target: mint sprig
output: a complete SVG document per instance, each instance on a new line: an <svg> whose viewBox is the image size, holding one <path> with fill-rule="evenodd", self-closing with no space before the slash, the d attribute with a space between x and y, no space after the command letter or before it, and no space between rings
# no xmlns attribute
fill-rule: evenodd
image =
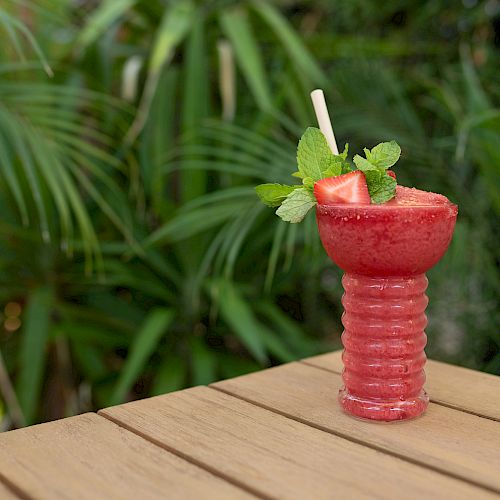
<svg viewBox="0 0 500 500"><path fill-rule="evenodd" d="M257 194L263 203L270 207L276 207L280 206L290 193L296 189L301 187L299 185L295 186L291 186L275 183L269 183L267 184L261 184L255 188Z"/></svg>
<svg viewBox="0 0 500 500"><path fill-rule="evenodd" d="M297 157L298 171L291 175L302 180L302 185L288 186L280 184L263 184L255 188L258 196L265 204L271 207L279 207L275 213L285 221L295 223L301 222L311 208L317 204L314 195L314 185L317 181L327 177L337 176L352 170L347 158L348 150L348 144L340 155L333 155L322 132L317 128L309 127L300 139L297 150Z"/></svg>
<svg viewBox="0 0 500 500"><path fill-rule="evenodd" d="M366 148L364 150L366 158L356 155L354 156L353 160L358 169L364 172L366 178L368 189L372 203L377 204L385 203L394 197L396 189L396 180L389 176L386 171L398 161L401 153L401 147L394 141L379 144L370 150Z"/></svg>
<svg viewBox="0 0 500 500"><path fill-rule="evenodd" d="M317 204L314 194L314 184L321 179L338 176L352 171L351 165L347 158L348 152L348 144L338 156L332 153L322 132L318 128L308 127L300 140L297 149L297 158L298 170L291 175L302 180L302 185L286 185L275 183L262 184L255 188L258 196L268 207L278 207L276 214L285 221L295 223L301 222L311 208ZM396 181L387 174L386 170L395 164L400 157L401 149L395 141L391 141L379 144L370 150L364 149L366 159L356 154L353 160L359 170L365 174L368 188L372 203L378 204L386 202L395 195Z"/></svg>
<svg viewBox="0 0 500 500"><path fill-rule="evenodd" d="M346 159L347 155L348 145L346 145L343 153L339 155L333 155L324 136L320 130L313 127L308 127L299 142L297 152L298 172L294 175L303 179L308 178L315 182L327 177L341 174L344 169L347 172L351 170L349 164Z"/></svg>
<svg viewBox="0 0 500 500"><path fill-rule="evenodd" d="M394 141L380 143L370 151L370 157L368 158L371 163L382 169L387 169L391 167L399 160L401 153L401 149L399 145ZM367 150L365 148L365 153Z"/></svg>
<svg viewBox="0 0 500 500"><path fill-rule="evenodd" d="M367 182L369 194L371 199L374 204L380 204L384 203L388 201L394 197L397 183L394 178L385 173L381 177L377 182Z"/></svg>
<svg viewBox="0 0 500 500"><path fill-rule="evenodd" d="M288 195L276 212L277 215L284 221L292 223L297 223L302 221L311 208L313 208L317 203L314 194L307 189L303 187L294 190L293 192Z"/></svg>

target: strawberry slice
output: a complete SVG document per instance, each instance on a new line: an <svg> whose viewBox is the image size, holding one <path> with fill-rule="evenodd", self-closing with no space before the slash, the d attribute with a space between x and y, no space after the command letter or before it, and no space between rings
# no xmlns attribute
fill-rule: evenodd
<svg viewBox="0 0 500 500"><path fill-rule="evenodd" d="M395 179L396 179L396 175L394 171L390 170L388 170L387 173L389 176Z"/></svg>
<svg viewBox="0 0 500 500"><path fill-rule="evenodd" d="M318 204L327 205L337 203L347 203L370 204L371 202L367 186L365 175L361 171L357 170L340 176L326 178L319 181L314 184L314 194L317 200Z"/></svg>

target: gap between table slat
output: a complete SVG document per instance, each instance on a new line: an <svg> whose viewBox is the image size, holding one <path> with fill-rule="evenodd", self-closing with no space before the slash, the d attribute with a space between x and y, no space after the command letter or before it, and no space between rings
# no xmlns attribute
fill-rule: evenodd
<svg viewBox="0 0 500 500"><path fill-rule="evenodd" d="M20 490L3 476L0 470L0 498L7 500L15 499L28 500L33 500L33 497L30 497Z"/></svg>
<svg viewBox="0 0 500 500"><path fill-rule="evenodd" d="M413 421L389 424L363 422L343 414L336 400L337 386L341 384L340 376L328 370L300 363L291 363L268 370L212 384L213 388L302 423L343 438L372 448L491 491L500 492L500 477L490 470L491 475L484 473L492 465L484 455L500 465L500 454L492 445L497 439L500 443L500 426L495 422L431 403L427 414ZM465 465L460 463L459 451L452 441L463 439L463 454ZM449 429L449 444L445 440L437 447L448 425L458 427ZM489 441L478 431L481 425L492 435ZM419 442L411 432L423 434L430 442ZM481 439L486 448L480 447L473 441ZM404 447L405 429L408 433L408 445ZM433 449L435 456L425 451L426 447ZM333 375L335 379L324 377L320 373ZM443 462L448 453L450 463ZM473 439L468 448L467 439Z"/></svg>
<svg viewBox="0 0 500 500"><path fill-rule="evenodd" d="M427 375L426 388L433 403L484 418L500 422L500 377L428 359L425 368ZM342 350L308 358L298 361L301 363L341 375L343 367L341 358Z"/></svg>
<svg viewBox="0 0 500 500"><path fill-rule="evenodd" d="M233 485L255 496L264 500L274 500L273 498L268 496L261 492L252 488L247 485L236 480L230 476L221 473L220 471L201 461L197 460L191 456L173 447L169 446L164 443L126 423L121 420L116 418L109 414L105 413L99 413L103 410L100 410L98 414L100 417L110 421L127 431L140 437L152 444L170 453L191 464L196 466Z"/></svg>
<svg viewBox="0 0 500 500"><path fill-rule="evenodd" d="M481 418L494 421L496 422L500 422L500 419L495 417L489 416L479 412L471 410L455 405L451 403L443 402L442 400L436 399L429 393L430 402L434 404L465 413ZM304 360L300 360L299 363L321 370L341 376L342 374L342 370L328 368L324 366L308 362Z"/></svg>
<svg viewBox="0 0 500 500"><path fill-rule="evenodd" d="M461 477L457 478L411 462L398 456L334 434L279 413L273 408L264 408L260 405L214 388L199 387L101 410L99 414L108 418L158 445L177 452L204 467L213 467L224 476L254 487L258 493L277 498L331 498L331 492L349 494L356 498L373 498L373 484L393 490L385 492L387 497L394 498L403 495L410 498L421 498L422 494L447 499L450 494L456 498L494 498L491 488L480 486Z"/></svg>
<svg viewBox="0 0 500 500"><path fill-rule="evenodd" d="M58 498L64 495L74 499L121 498L139 496L145 499L163 499L167 490L173 497L198 498L252 500L254 496L202 468L196 466L161 448L131 432L94 413L81 415L0 434L0 468L2 481L24 499L47 499Z"/></svg>

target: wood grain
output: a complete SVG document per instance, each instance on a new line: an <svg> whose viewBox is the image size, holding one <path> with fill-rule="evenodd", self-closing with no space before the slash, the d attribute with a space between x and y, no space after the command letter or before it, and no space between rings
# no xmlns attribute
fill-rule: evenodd
<svg viewBox="0 0 500 500"><path fill-rule="evenodd" d="M429 394L432 401L477 415L500 421L500 377L444 363L428 360L425 367L427 377L425 388ZM343 367L341 357L342 350L305 359L304 363L316 366L336 372L341 374Z"/></svg>
<svg viewBox="0 0 500 500"><path fill-rule="evenodd" d="M217 500L223 498L230 500L255 498L230 484L160 448L134 434L95 414L85 414L79 416L0 434L0 474L27 496L38 499L113 499L117 498L164 499L189 499L206 498Z"/></svg>
<svg viewBox="0 0 500 500"><path fill-rule="evenodd" d="M247 486L267 497L285 499L299 499L312 498L316 500L338 498L372 499L471 498L497 498L494 494L471 485L378 451L300 423L210 388L200 387L102 410L100 414L119 423L160 445L177 451L197 462L218 470L222 475ZM323 398L314 402L309 410L316 414L328 412L331 400ZM275 370L262 372L261 382L272 384ZM300 382L286 386L285 392L292 393L304 391ZM309 371L328 373L309 367Z"/></svg>
<svg viewBox="0 0 500 500"><path fill-rule="evenodd" d="M299 363L293 363L283 366L214 384L215 387L286 415L350 439L358 440L452 475L463 477L472 482L500 492L500 423L431 403L425 415L415 420L390 424L370 423L359 421L344 414L337 402L337 392L341 382L340 375Z"/></svg>

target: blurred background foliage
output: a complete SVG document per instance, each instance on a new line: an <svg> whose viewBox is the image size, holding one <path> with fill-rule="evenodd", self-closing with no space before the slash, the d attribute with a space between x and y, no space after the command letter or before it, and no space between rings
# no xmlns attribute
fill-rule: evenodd
<svg viewBox="0 0 500 500"><path fill-rule="evenodd" d="M340 273L327 259L318 240L313 214L300 225L285 225L256 199L252 186L263 181L287 181L294 168L296 141L306 126L315 124L308 92L318 86L325 88L339 142L350 142L352 152L386 139L397 139L404 151L397 171L399 183L443 193L460 206L459 220L449 253L430 273L429 356L500 375L499 295L500 133L499 84L500 4L498 0L429 1L233 0L4 0L0 8L0 299L2 306L0 374L4 429L42 421L236 375L340 347Z"/></svg>

